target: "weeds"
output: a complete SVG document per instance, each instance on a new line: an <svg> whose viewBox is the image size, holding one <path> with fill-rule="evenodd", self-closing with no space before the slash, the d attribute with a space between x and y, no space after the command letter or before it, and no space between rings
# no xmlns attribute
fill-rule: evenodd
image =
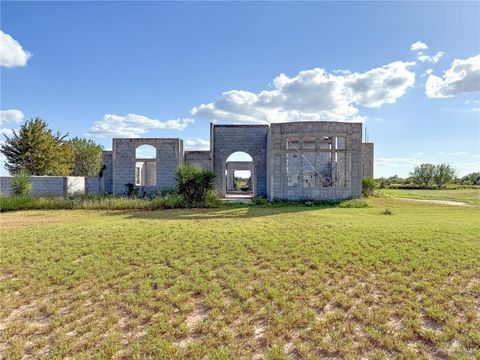
<svg viewBox="0 0 480 360"><path fill-rule="evenodd" d="M389 208L385 208L383 212L384 215L393 215L393 213L391 209Z"/></svg>

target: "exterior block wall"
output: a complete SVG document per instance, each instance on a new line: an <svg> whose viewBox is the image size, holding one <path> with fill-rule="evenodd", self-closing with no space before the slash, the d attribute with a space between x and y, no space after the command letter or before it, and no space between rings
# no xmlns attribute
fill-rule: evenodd
<svg viewBox="0 0 480 360"><path fill-rule="evenodd" d="M212 124L211 132L212 140L211 138L213 153L213 167L216 174L216 191L223 196L225 196L226 190L226 178L225 174L227 158L233 153L239 151L245 152L251 156L253 160L253 171L254 175L252 179L255 195L267 196L267 134L269 129L269 125L216 125Z"/></svg>
<svg viewBox="0 0 480 360"><path fill-rule="evenodd" d="M372 143L362 143L362 178L365 177L374 177L374 144Z"/></svg>
<svg viewBox="0 0 480 360"><path fill-rule="evenodd" d="M85 194L100 194L103 192L101 184L103 179L97 176L87 176L89 177L85 177Z"/></svg>
<svg viewBox="0 0 480 360"><path fill-rule="evenodd" d="M361 148L362 124L358 123L326 122L297 122L295 123L277 123L271 125L268 135L267 186L268 197L271 201L275 199L288 200L332 200L343 199L360 196L361 192L361 171L362 153ZM303 169L305 151L300 149L296 150L287 146L287 137L300 139L301 142L306 137L312 139L314 146L310 151L316 154L322 152L335 153L336 150L346 161L338 163L345 175L345 182L340 186L322 186L319 182L318 175L315 175L314 186L306 187L302 184L304 170L317 171L320 164L317 156L312 165L313 169ZM300 160L299 172L302 179L298 186L289 186L287 176L287 158L289 153L297 154ZM322 150L319 145L324 137L341 138L345 139L345 144L343 149Z"/></svg>
<svg viewBox="0 0 480 360"><path fill-rule="evenodd" d="M124 194L126 190L126 184L135 184L136 148L142 145L150 145L156 148L156 187L147 189L150 191L159 191L171 189L175 187L175 172L177 167L184 162L183 155L183 142L179 139L140 138L138 139L113 139L112 155L113 173L112 181L114 194Z"/></svg>
<svg viewBox="0 0 480 360"><path fill-rule="evenodd" d="M185 163L188 164L193 164L198 166L203 169L212 169L212 162L211 155L210 151L186 151L185 154Z"/></svg>
<svg viewBox="0 0 480 360"><path fill-rule="evenodd" d="M35 196L62 196L74 194L85 194L85 178L83 177L44 176L30 176L30 182L32 186L30 195ZM11 184L13 177L9 176L0 177L0 194L7 196L12 194Z"/></svg>
<svg viewBox="0 0 480 360"><path fill-rule="evenodd" d="M103 151L102 156L103 171L102 175L101 186L101 190L99 191L109 194L113 194L113 158L112 151Z"/></svg>

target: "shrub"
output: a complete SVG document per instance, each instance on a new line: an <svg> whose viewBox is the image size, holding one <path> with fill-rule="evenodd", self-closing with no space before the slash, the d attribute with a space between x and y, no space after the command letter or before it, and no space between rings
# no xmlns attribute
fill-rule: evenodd
<svg viewBox="0 0 480 360"><path fill-rule="evenodd" d="M208 192L214 188L215 173L211 170L202 169L193 165L190 164L186 165L178 166L176 173L176 188L178 193L182 195L188 207L205 207L205 199Z"/></svg>
<svg viewBox="0 0 480 360"><path fill-rule="evenodd" d="M217 208L221 206L223 204L222 203L216 191L214 190L208 190L205 197L205 207L210 208Z"/></svg>
<svg viewBox="0 0 480 360"><path fill-rule="evenodd" d="M371 196L378 187L378 185L377 181L370 177L366 177L362 179L362 193L364 197L368 197Z"/></svg>
<svg viewBox="0 0 480 360"><path fill-rule="evenodd" d="M364 208L369 207L368 202L364 199L356 198L354 199L346 200L339 203L338 203L337 207L344 208Z"/></svg>
<svg viewBox="0 0 480 360"><path fill-rule="evenodd" d="M391 209L390 208L386 208L383 212L384 215L393 215L393 213Z"/></svg>
<svg viewBox="0 0 480 360"><path fill-rule="evenodd" d="M29 194L32 188L28 172L24 170L19 170L15 175L12 180L11 187L13 194L17 196L25 196Z"/></svg>
<svg viewBox="0 0 480 360"><path fill-rule="evenodd" d="M252 201L253 205L261 206L262 205L267 205L269 203L267 199L265 197L257 195L252 198Z"/></svg>

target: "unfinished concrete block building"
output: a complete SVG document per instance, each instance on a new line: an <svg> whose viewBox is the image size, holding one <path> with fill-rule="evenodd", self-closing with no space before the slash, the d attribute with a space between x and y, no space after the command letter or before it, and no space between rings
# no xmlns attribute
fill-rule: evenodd
<svg viewBox="0 0 480 360"><path fill-rule="evenodd" d="M351 198L361 195L361 179L366 176L373 176L373 143L362 143L362 123L328 122L302 122L276 123L269 125L210 125L210 149L203 151L184 151L182 139L158 138L113 139L112 150L103 152L104 171L100 182L101 191L116 194L125 194L127 184L134 184L148 193L172 189L175 185L175 169L183 163L193 164L205 169L212 169L216 174L216 190L222 197L239 190L234 188L235 171L247 171L250 175L250 188L248 194L265 196L270 200L333 200ZM145 144L154 148L154 158L145 158L136 154L136 149ZM240 161L228 159L231 155L238 152L249 154L250 159Z"/></svg>

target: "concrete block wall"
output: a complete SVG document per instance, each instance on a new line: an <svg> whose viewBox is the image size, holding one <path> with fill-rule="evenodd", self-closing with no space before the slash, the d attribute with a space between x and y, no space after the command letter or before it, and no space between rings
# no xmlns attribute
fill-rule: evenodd
<svg viewBox="0 0 480 360"><path fill-rule="evenodd" d="M203 169L212 169L212 162L211 155L210 151L185 151L184 157L185 159L185 163L188 164L193 164L198 166Z"/></svg>
<svg viewBox="0 0 480 360"><path fill-rule="evenodd" d="M292 200L327 200L342 199L360 196L361 192L361 148L362 124L358 123L326 122L298 122L294 123L276 123L271 125L268 134L268 162L267 169L268 197L271 201L275 199ZM288 153L298 153L298 151L287 148L287 137L297 137L303 140L306 136L315 138L315 148L311 150L317 154L321 152L337 152L345 154L346 162L340 164L345 167L346 179L345 186L322 187L317 179L314 187L304 187L301 181L298 186L287 186L287 159ZM326 136L346 138L345 150L322 150L319 143ZM300 177L303 181L303 157L300 169ZM314 169L318 169L320 164L317 155ZM303 154L306 150L298 150Z"/></svg>
<svg viewBox="0 0 480 360"><path fill-rule="evenodd" d="M111 149L110 151L103 151L102 156L102 163L104 167L101 180L101 192L104 192L108 194L113 194L113 157Z"/></svg>
<svg viewBox="0 0 480 360"><path fill-rule="evenodd" d="M31 176L30 180L32 188L30 195L35 196L62 196L76 194L85 194L85 177L55 176ZM6 196L12 195L11 184L13 177L9 176L0 177L0 194Z"/></svg>
<svg viewBox="0 0 480 360"><path fill-rule="evenodd" d="M374 177L374 144L372 143L362 143L362 178L365 177Z"/></svg>
<svg viewBox="0 0 480 360"><path fill-rule="evenodd" d="M99 194L103 193L103 190L101 184L103 179L97 176L87 176L89 177L85 177L85 194L89 194L87 195L94 194Z"/></svg>
<svg viewBox="0 0 480 360"><path fill-rule="evenodd" d="M184 162L183 155L183 141L179 139L155 138L139 138L137 139L113 139L112 154L113 173L112 180L114 194L124 194L126 190L126 184L130 183L135 184L136 149L142 145L149 145L156 148L156 183L155 190L158 191L172 189L175 187L175 172L177 167Z"/></svg>
<svg viewBox="0 0 480 360"><path fill-rule="evenodd" d="M225 174L227 158L234 152L241 151L248 154L253 158L254 168L253 186L255 190L254 195L267 196L267 185L266 181L267 167L267 136L269 125L220 125L212 124L211 133L212 138L213 162L213 167L216 174L216 189L218 193L224 196L226 192L226 178Z"/></svg>
<svg viewBox="0 0 480 360"><path fill-rule="evenodd" d="M85 177L77 177L69 176L65 178L64 182L65 186L65 192L67 195L76 194L85 194Z"/></svg>

